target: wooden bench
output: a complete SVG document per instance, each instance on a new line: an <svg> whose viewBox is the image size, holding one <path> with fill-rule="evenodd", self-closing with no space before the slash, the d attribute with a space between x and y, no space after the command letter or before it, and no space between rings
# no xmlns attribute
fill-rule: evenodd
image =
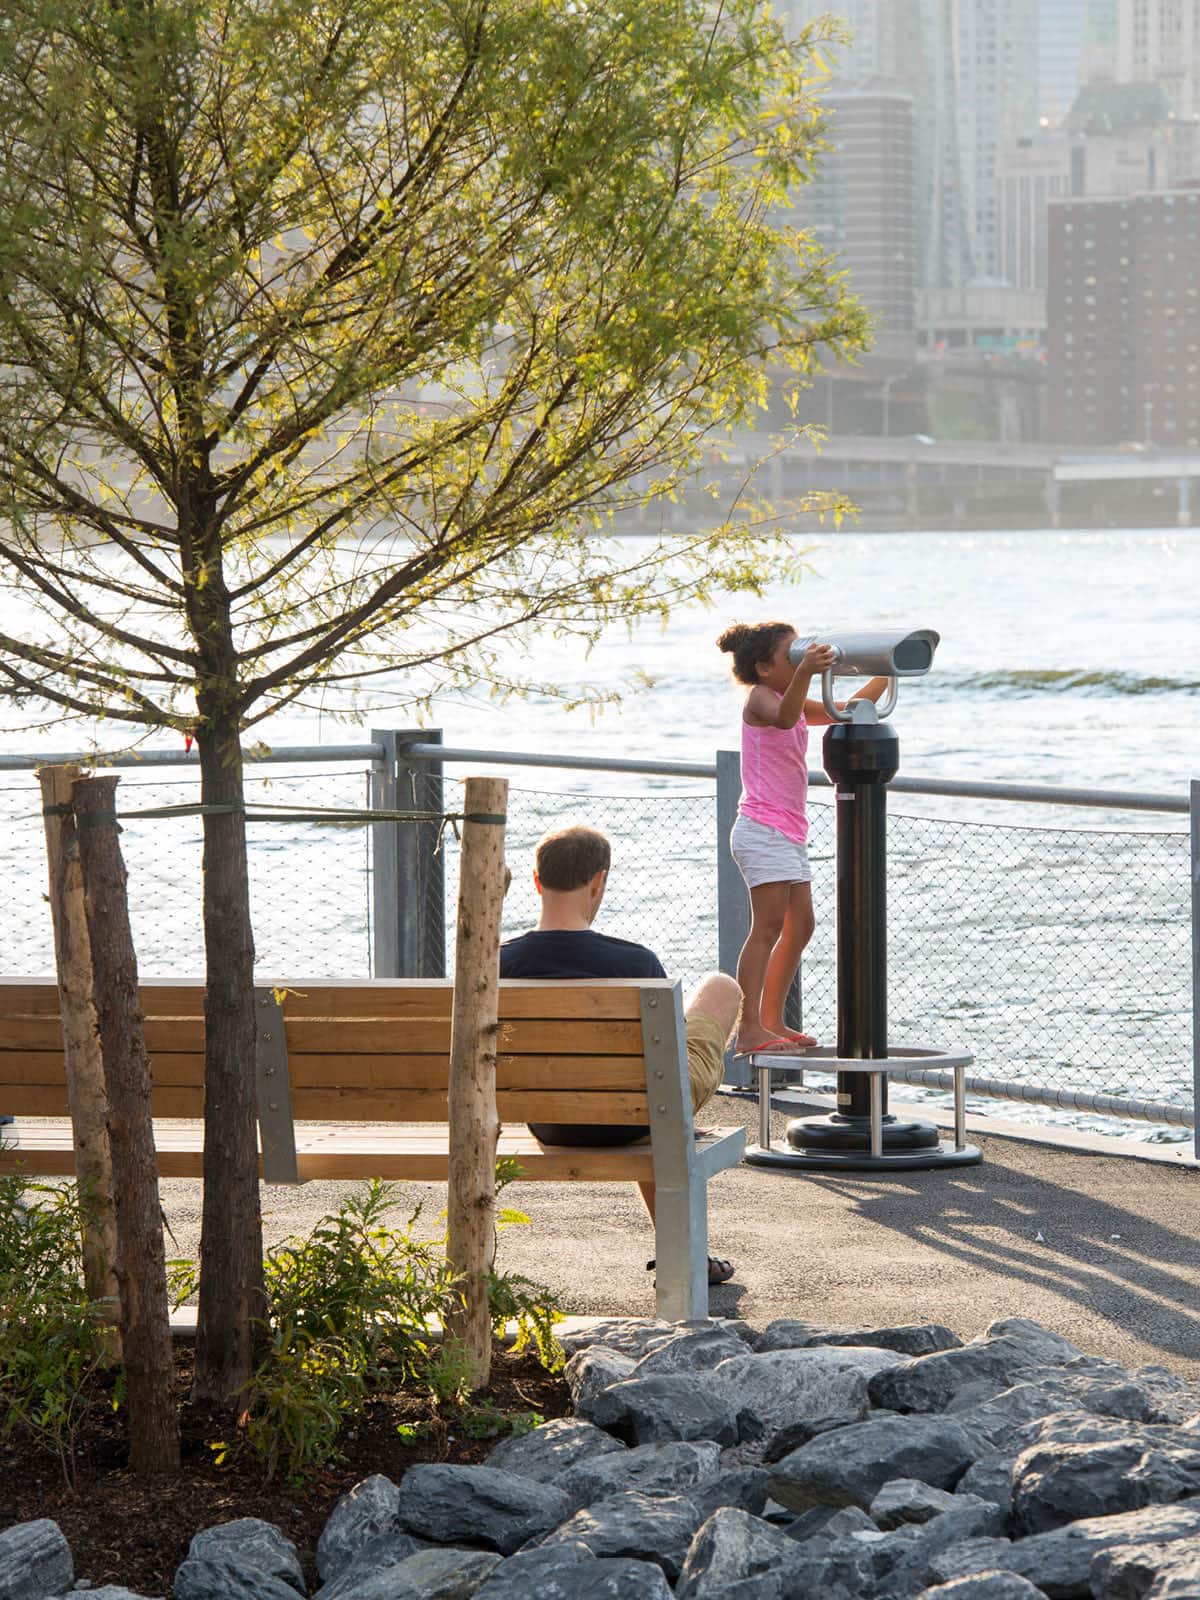
<svg viewBox="0 0 1200 1600"><path fill-rule="evenodd" d="M656 1187L657 1312L672 1321L707 1317L707 1180L743 1156L744 1128L693 1129L680 986L667 980L527 981L501 982L497 1074L501 1155L518 1157L527 1179L537 1181L653 1181ZM260 986L257 1067L261 1177L274 1183L363 1178L446 1180L448 1167L447 1080L452 991L450 981L384 980L357 983L321 981ZM56 983L51 979L0 979L0 1108L17 1116L15 1125L1 1130L0 1168L47 1177L74 1174ZM162 1177L201 1176L203 1095L203 988L197 984L152 980L141 985L147 1044L153 1061L155 1137ZM525 1122L649 1125L651 1139L638 1145L595 1149L544 1145L524 1127Z"/></svg>

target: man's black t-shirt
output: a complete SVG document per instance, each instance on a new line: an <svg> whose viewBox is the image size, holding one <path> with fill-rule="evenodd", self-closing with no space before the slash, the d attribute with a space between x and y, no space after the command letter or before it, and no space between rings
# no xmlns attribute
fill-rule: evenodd
<svg viewBox="0 0 1200 1600"><path fill-rule="evenodd" d="M500 978L561 979L614 978L657 978L667 976L657 956L647 946L586 930L534 930L500 945ZM531 1131L546 1144L603 1147L626 1144L645 1136L650 1130L643 1126L565 1124L529 1124Z"/></svg>
<svg viewBox="0 0 1200 1600"><path fill-rule="evenodd" d="M561 979L665 977L666 973L655 953L643 945L587 930L534 930L500 945L500 977L505 978Z"/></svg>

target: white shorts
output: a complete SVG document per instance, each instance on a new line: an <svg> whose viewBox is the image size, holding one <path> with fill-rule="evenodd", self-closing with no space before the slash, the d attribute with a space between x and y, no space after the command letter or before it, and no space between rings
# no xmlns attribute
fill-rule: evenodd
<svg viewBox="0 0 1200 1600"><path fill-rule="evenodd" d="M788 838L778 830L739 814L730 834L731 853L749 889L769 883L811 882L812 875L806 846Z"/></svg>

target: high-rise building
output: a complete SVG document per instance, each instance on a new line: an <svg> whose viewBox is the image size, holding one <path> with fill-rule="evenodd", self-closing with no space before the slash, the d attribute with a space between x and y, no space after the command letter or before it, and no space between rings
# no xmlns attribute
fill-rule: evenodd
<svg viewBox="0 0 1200 1600"><path fill-rule="evenodd" d="M1178 116L1200 116L1200 0L1119 0L1117 23L1116 75L1119 82L1157 83L1165 89Z"/></svg>
<svg viewBox="0 0 1200 1600"><path fill-rule="evenodd" d="M1041 127L1059 127L1070 111L1082 82L1089 0L1040 0L1038 19L1038 121Z"/></svg>
<svg viewBox="0 0 1200 1600"><path fill-rule="evenodd" d="M1130 443L1200 449L1200 283L1190 265L1200 259L1200 189L1193 188L1102 199L1070 199L1051 202L1049 230L1048 356L1049 374L1048 419L1050 436L1058 442L1083 445Z"/></svg>
<svg viewBox="0 0 1200 1600"><path fill-rule="evenodd" d="M997 170L999 153L1037 125L1038 0L953 0L953 47L956 76L956 118L973 278L996 279L1001 275Z"/></svg>
<svg viewBox="0 0 1200 1600"><path fill-rule="evenodd" d="M903 360L914 353L917 276L914 171L914 126L912 97L895 90L864 85L838 87L827 96L831 150L823 159L820 176L801 200L802 215L822 244L837 255L840 266L849 272L850 286L877 320L874 354Z"/></svg>

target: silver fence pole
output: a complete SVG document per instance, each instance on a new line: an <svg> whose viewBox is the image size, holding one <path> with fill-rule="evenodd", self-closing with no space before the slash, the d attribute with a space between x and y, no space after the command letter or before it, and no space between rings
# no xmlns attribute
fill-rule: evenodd
<svg viewBox="0 0 1200 1600"><path fill-rule="evenodd" d="M718 963L721 971L735 976L739 954L749 931L749 906L744 882L729 849L729 835L736 818L741 789L740 755L738 751L719 750L716 755L716 784ZM751 1086L752 1076L749 1062L736 1060L730 1052L726 1052L723 1083L728 1088L746 1089Z"/></svg>
<svg viewBox="0 0 1200 1600"><path fill-rule="evenodd" d="M1190 783L1191 899L1193 1093L1193 1111L1200 1111L1200 781L1194 780ZM1194 1129L1194 1156L1200 1162L1200 1119Z"/></svg>
<svg viewBox="0 0 1200 1600"><path fill-rule="evenodd" d="M439 821L408 822L385 820L372 824L374 955L375 976L383 978L445 977L445 901L443 856L437 849L442 828ZM406 753L412 744L438 745L442 737L440 730L410 729L371 732L383 752L372 768L372 809L384 811L428 810L439 815L444 811L442 762L425 758L414 760Z"/></svg>
<svg viewBox="0 0 1200 1600"><path fill-rule="evenodd" d="M400 947L399 824L393 821L380 821L371 824L372 908L372 976L389 980L401 976ZM380 747L380 753L372 759L370 779L370 810L378 812L399 811L397 771L397 733L372 729L372 742Z"/></svg>
<svg viewBox="0 0 1200 1600"><path fill-rule="evenodd" d="M404 964L403 976L438 978L446 976L445 861L441 850L442 826L440 820L400 823L400 883L401 957ZM430 812L438 819L445 810L443 767L441 760L412 759L406 751L411 744L442 744L442 730L415 729L401 731L397 736L397 778L402 810L409 807Z"/></svg>

